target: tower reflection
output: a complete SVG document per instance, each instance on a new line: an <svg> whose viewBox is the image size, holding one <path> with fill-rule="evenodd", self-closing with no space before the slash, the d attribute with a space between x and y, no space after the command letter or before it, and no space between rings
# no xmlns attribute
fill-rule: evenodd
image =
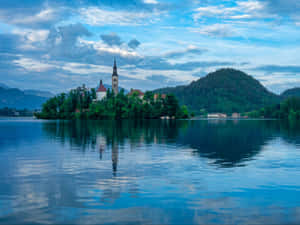
<svg viewBox="0 0 300 225"><path fill-rule="evenodd" d="M296 140L295 136L300 136L298 126L297 129L277 121L209 121L205 120L199 121L170 121L149 120L145 121L69 121L51 122L43 124L44 132L52 138L58 138L62 144L69 143L72 149L84 151L97 148L99 152L99 158L102 160L105 154L111 152L112 170L115 177L117 173L119 160L119 149L128 144L124 151L136 151L140 146L145 145L153 147L161 145L176 145L178 150L188 147L191 149L190 153L196 157L205 157L213 160L213 163L223 167L233 167L242 165L243 162L253 159L262 149L265 144L272 139L279 136L287 141Z"/></svg>

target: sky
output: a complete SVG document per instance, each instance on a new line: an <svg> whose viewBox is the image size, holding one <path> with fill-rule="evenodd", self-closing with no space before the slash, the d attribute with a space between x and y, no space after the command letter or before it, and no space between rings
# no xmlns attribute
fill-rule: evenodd
<svg viewBox="0 0 300 225"><path fill-rule="evenodd" d="M76 1L62 0L12 0L0 2L0 82L12 87L50 91L54 93L64 92L83 84L89 87L96 87L100 79L110 85L114 56L117 60L120 86L126 89L135 88L146 91L168 86L185 85L221 68L235 68L245 72L262 82L269 90L279 93L289 88L300 86L300 0L126 0L80 0Z"/></svg>

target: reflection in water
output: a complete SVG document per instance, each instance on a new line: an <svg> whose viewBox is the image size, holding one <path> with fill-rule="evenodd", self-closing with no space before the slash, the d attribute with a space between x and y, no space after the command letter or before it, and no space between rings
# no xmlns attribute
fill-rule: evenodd
<svg viewBox="0 0 300 225"><path fill-rule="evenodd" d="M133 149L140 144L144 143L149 144L165 144L176 143L176 141L180 131L184 131L190 123L187 121L166 121L163 123L157 120L146 121L61 121L53 123L43 123L43 129L50 138L58 138L63 145L67 141L72 147L72 149L78 149L82 151L85 151L90 148L92 149L99 148L99 158L102 159L103 153L107 148L111 153L113 174L116 175L118 163L119 146L123 146L129 140L132 149Z"/></svg>
<svg viewBox="0 0 300 225"><path fill-rule="evenodd" d="M215 160L214 162L222 166L229 167L240 165L245 161L250 160L261 151L262 147L271 139L274 134L274 128L267 121L263 122L255 121L244 121L237 124L237 121L207 121L209 122L200 123L196 122L191 125L185 135L179 140L182 144L189 145L193 150L193 154L209 158Z"/></svg>
<svg viewBox="0 0 300 225"><path fill-rule="evenodd" d="M300 171L300 125L274 121L219 121L215 120L191 121L151 121L64 121L0 122L0 224L80 224L84 223L93 224L216 224L271 224L299 224L300 179L296 179Z"/></svg>
<svg viewBox="0 0 300 225"><path fill-rule="evenodd" d="M119 151L118 147L118 143L113 142L112 145L112 166L114 175L116 175L117 170L118 158L118 151Z"/></svg>
<svg viewBox="0 0 300 225"><path fill-rule="evenodd" d="M63 121L55 123L47 123L43 124L43 128L49 136L55 138L59 137L62 144L69 142L71 146L76 147L84 151L88 148L99 148L100 160L105 149L111 150L112 165L114 174L116 174L118 161L119 146L124 146L124 143L129 142L132 149L142 143L151 144L175 144L190 147L192 150L192 154L212 159L214 163L223 167L243 166L243 162L250 160L261 151L262 147L275 137L281 135L287 141L297 144L299 141L300 131L297 126L290 127L289 123L279 123L272 121L254 121L250 120L240 121L213 120L193 121L168 121L148 120L146 121L77 121L69 122Z"/></svg>

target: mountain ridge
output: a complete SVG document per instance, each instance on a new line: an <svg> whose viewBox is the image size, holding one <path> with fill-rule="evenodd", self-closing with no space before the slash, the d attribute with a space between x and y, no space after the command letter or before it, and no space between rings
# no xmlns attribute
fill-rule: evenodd
<svg viewBox="0 0 300 225"><path fill-rule="evenodd" d="M5 108L5 107L9 108L24 109L31 109L29 110L39 109L43 106L41 105L49 98L35 95L27 94L23 91L17 88L6 88L0 87L0 108Z"/></svg>
<svg viewBox="0 0 300 225"><path fill-rule="evenodd" d="M300 87L296 87L288 89L283 92L282 92L280 96L285 99L291 97L300 97Z"/></svg>

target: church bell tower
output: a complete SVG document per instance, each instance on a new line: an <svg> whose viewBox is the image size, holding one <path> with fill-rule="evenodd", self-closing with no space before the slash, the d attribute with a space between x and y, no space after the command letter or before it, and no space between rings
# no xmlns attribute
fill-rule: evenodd
<svg viewBox="0 0 300 225"><path fill-rule="evenodd" d="M113 73L112 76L112 89L115 95L119 94L118 93L118 75L117 70L116 59L114 59Z"/></svg>

